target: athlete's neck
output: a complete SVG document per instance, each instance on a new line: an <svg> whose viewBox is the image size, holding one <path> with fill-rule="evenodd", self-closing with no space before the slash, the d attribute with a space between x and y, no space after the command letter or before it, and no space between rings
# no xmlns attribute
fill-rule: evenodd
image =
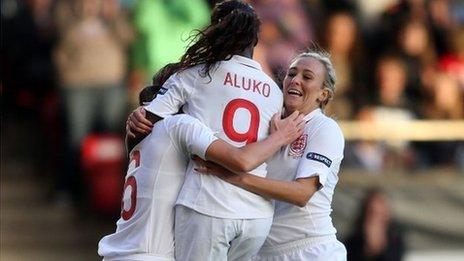
<svg viewBox="0 0 464 261"><path fill-rule="evenodd" d="M238 55L243 56L248 58L253 59L253 49L255 49L251 46L249 47L248 47L240 53L238 53Z"/></svg>

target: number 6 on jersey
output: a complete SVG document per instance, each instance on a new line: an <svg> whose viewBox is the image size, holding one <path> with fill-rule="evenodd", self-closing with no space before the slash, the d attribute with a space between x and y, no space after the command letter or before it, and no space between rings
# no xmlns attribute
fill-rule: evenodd
<svg viewBox="0 0 464 261"><path fill-rule="evenodd" d="M125 182L123 190L123 194L121 204L121 217L126 221L130 219L133 215L136 209L137 186L137 182L135 176L131 175L132 176L128 176ZM128 173L133 172L140 164L140 151L136 150L131 153L131 155L128 169ZM130 203L125 202L125 198L126 192L130 189ZM129 205L129 207L126 206Z"/></svg>

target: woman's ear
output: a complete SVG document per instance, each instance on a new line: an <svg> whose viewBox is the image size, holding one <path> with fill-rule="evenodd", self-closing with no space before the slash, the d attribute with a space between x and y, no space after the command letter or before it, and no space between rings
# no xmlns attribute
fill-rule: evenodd
<svg viewBox="0 0 464 261"><path fill-rule="evenodd" d="M327 101L329 98L330 93L329 89L325 88L323 88L323 89L320 93L318 99L317 97L317 101L321 103Z"/></svg>

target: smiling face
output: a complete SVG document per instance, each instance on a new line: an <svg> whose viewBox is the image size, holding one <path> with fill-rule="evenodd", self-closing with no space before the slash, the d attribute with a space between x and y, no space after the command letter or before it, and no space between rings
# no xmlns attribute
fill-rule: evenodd
<svg viewBox="0 0 464 261"><path fill-rule="evenodd" d="M302 113L307 114L320 106L321 102L327 99L329 95L329 90L324 87L324 81L326 77L326 69L323 63L312 57L299 57L291 64L284 79L283 84L284 103L286 114L289 114L297 110Z"/></svg>

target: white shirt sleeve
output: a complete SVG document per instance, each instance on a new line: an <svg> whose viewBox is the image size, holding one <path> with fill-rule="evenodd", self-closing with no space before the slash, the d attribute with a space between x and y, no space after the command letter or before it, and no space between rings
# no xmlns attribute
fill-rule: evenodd
<svg viewBox="0 0 464 261"><path fill-rule="evenodd" d="M333 121L326 121L317 127L308 138L308 142L303 156L300 160L297 170L296 179L301 178L305 178L319 176L319 183L324 186L331 169L338 166L343 158L344 142L343 134L337 124Z"/></svg>
<svg viewBox="0 0 464 261"><path fill-rule="evenodd" d="M218 139L211 130L198 120L188 115L182 114L184 115L178 115L165 119L167 124L166 125L167 130L177 148L182 151L192 155L197 155L203 159L205 159L206 152L208 148L214 141Z"/></svg>
<svg viewBox="0 0 464 261"><path fill-rule="evenodd" d="M195 77L192 69L187 69L187 70L174 74L168 78L158 93L155 99L150 102L147 106L144 106L146 110L150 111L154 114L164 118L168 116L176 114L187 101L194 87Z"/></svg>

